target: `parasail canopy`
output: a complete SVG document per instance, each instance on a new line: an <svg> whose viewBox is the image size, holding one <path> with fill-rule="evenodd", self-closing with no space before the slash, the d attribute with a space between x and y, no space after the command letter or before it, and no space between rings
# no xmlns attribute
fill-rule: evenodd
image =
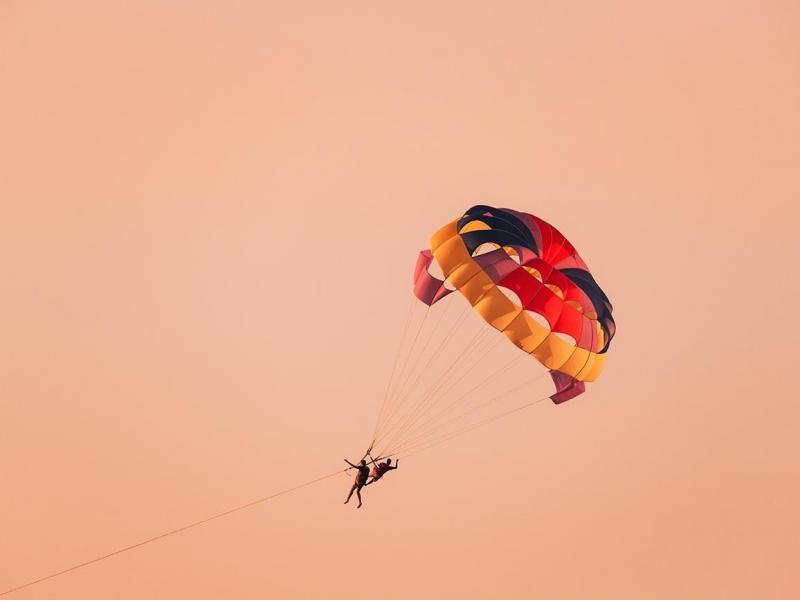
<svg viewBox="0 0 800 600"><path fill-rule="evenodd" d="M414 294L428 306L443 299L453 290L459 291L488 324L503 333L512 343L549 369L557 391L550 397L556 404L565 401L585 391L584 382L594 381L602 372L615 328L611 303L572 244L554 227L536 216L511 210L478 205L471 208L461 217L440 228L431 238L431 249L420 252L414 276ZM435 260L445 278L438 278L429 272Z"/></svg>
<svg viewBox="0 0 800 600"><path fill-rule="evenodd" d="M533 214L478 204L433 233L429 247L419 253L413 278L413 292L425 310L415 329L412 305L370 445L382 456L421 450L548 398L557 405L585 392L585 383L595 381L602 372L616 328L611 303L572 244L556 228ZM543 375L549 375L554 386L531 394L531 386ZM453 319L448 311L453 304L464 307L459 316Z"/></svg>

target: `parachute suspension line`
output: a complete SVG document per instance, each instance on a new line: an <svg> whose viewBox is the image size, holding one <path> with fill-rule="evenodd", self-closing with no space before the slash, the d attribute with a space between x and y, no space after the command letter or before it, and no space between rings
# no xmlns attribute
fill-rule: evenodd
<svg viewBox="0 0 800 600"><path fill-rule="evenodd" d="M444 339L428 358L414 379L412 384L406 389L395 406L395 410L391 416L387 421L387 428L390 429L396 425L390 422L398 415L402 421L402 417L398 410L401 406L404 406L411 396L414 389L431 364L438 356L442 350L449 342L452 338L455 331L457 331L460 324L466 316L471 307L467 305L445 335ZM422 356L433 338L436 330L434 329L420 354ZM411 372L408 381L410 381L419 362L418 360ZM376 437L380 440L386 433L382 432ZM440 325L442 321L441 317L436 326Z"/></svg>
<svg viewBox="0 0 800 600"><path fill-rule="evenodd" d="M396 435L394 439L395 444L402 439L403 435L408 433L418 424L419 420L429 413L439 402L444 400L452 389L461 382L464 375L472 372L474 367L496 348L503 340L500 338L481 348L483 339L473 344L466 356L458 356L448 370L432 388L428 390L422 400L412 412L406 424ZM487 337L489 330L482 330L477 337ZM484 336L483 331L487 332ZM451 370L455 366L455 370Z"/></svg>
<svg viewBox="0 0 800 600"><path fill-rule="evenodd" d="M504 393L496 395L486 401L471 407L463 411L459 414L424 431L420 432L415 436L407 439L395 449L399 450L404 447L416 445L428 441L432 438L443 433L447 426L458 423L459 421L481 409L487 407L499 400L512 396L542 378L546 372L538 375ZM549 395L542 398L548 399ZM537 400L533 403L541 401Z"/></svg>
<svg viewBox="0 0 800 600"><path fill-rule="evenodd" d="M466 424L459 429L452 432L444 433L437 438L420 441L414 444L409 444L403 452L404 456L408 453L416 453L434 446L436 446L474 430L481 428L522 410L549 400L549 396L544 396L532 401L527 401L523 404L500 413L470 424Z"/></svg>
<svg viewBox="0 0 800 600"><path fill-rule="evenodd" d="M479 332L474 343L465 356L458 356L455 360L442 375L439 379L430 386L420 400L401 429L396 432L396 437L402 436L405 431L412 427L421 416L429 411L454 386L458 384L464 372L469 373L471 368L475 366L496 344L490 343L490 347L484 348L484 352L480 354L482 344L488 336L488 333Z"/></svg>
<svg viewBox="0 0 800 600"><path fill-rule="evenodd" d="M410 360L420 336L425 326L430 310L430 306L426 306L423 316L418 326L412 342L404 357L403 363L393 389L389 390L388 396L385 401L385 410L382 409L373 436L373 441L378 437L387 417L387 411L391 417L392 408L392 398L396 395L398 387L403 386L404 376ZM415 299L412 295L412 306L413 308Z"/></svg>
<svg viewBox="0 0 800 600"><path fill-rule="evenodd" d="M395 390L393 395L393 399L401 398L404 394L408 385L416 370L422 357L435 337L437 332L451 310L451 305L448 303L439 313L438 317L435 322L432 329L428 332L423 329L421 333L422 345L418 352L412 352L413 358L409 355L410 364L410 368L406 371L405 376ZM426 311L431 311L432 307L428 306Z"/></svg>
<svg viewBox="0 0 800 600"><path fill-rule="evenodd" d="M162 539L185 531L192 528L200 526L209 522L252 507L278 497L336 476L347 471L349 469L339 469L331 473L294 486L213 515L127 546L119 548L111 552L30 581L21 585L0 592L0 596L4 596L93 564Z"/></svg>
<svg viewBox="0 0 800 600"><path fill-rule="evenodd" d="M383 439L387 437L391 433L392 433L408 419L409 415L408 414L403 418L402 418L397 422L393 423L392 427L387 430L382 438ZM436 385L438 381L434 381L424 395L422 394L423 399ZM433 360L433 356L428 362L418 378L425 372ZM474 339L479 337L484 333L479 330ZM450 367L458 363L458 358L451 363ZM440 376L440 379L446 375L446 372ZM411 414L415 413L415 409L411 409ZM465 351L470 349L468 345L464 350Z"/></svg>
<svg viewBox="0 0 800 600"><path fill-rule="evenodd" d="M415 304L415 297L412 295L410 299L408 312L400 342L398 346L390 376L387 383L382 403L378 415L373 433L373 444L377 434L377 430L381 420L394 379L398 363L401 356L404 345L411 321Z"/></svg>
<svg viewBox="0 0 800 600"><path fill-rule="evenodd" d="M473 372L474 367L478 364L502 342L502 338L492 341L482 349L476 345L475 352L465 357L463 370L469 373ZM441 393L442 397L446 396L461 380L456 377L450 377L451 381L444 389ZM487 331L486 339L490 339ZM486 340L480 340L479 344L484 342Z"/></svg>
<svg viewBox="0 0 800 600"><path fill-rule="evenodd" d="M518 386L518 387L503 393L497 394L487 400L474 405L468 405L462 410L448 418L444 418L432 423L420 426L408 432L393 443L390 451L395 452L414 444L427 441L446 432L454 426L459 426L459 423L464 421L466 417L477 411L489 406L499 400L507 399L511 397L524 386Z"/></svg>
<svg viewBox="0 0 800 600"><path fill-rule="evenodd" d="M499 395L494 396L490 401L481 403L476 406L469 406L482 399L482 395L478 394L480 390L514 367L517 362L530 355L526 353L519 353L514 359L490 373L467 390L452 399L446 395L461 381L456 381L440 395L440 401L432 402L423 410L414 415L414 420L406 430L405 435L395 438L392 445L392 451L404 445L410 440L417 440L440 432L442 428L461 419L465 416L498 400L506 397L542 378L547 372L541 372L531 379ZM481 362L503 338L499 338L494 344L490 344L475 362ZM455 417L451 416L453 409L460 407L465 408ZM467 364L470 373L473 365Z"/></svg>
<svg viewBox="0 0 800 600"><path fill-rule="evenodd" d="M473 352L478 345L478 339L484 337L487 333L487 329L481 328L478 332L455 359L451 363L441 376L430 386L406 416L397 426L391 438L387 441L386 446L390 447L398 437L402 436L407 429L414 421L425 404L435 398L436 394L445 384L449 383L449 378L454 373L453 368L457 372L465 367L465 361L461 361L464 355Z"/></svg>
<svg viewBox="0 0 800 600"><path fill-rule="evenodd" d="M431 364L438 358L442 351L449 343L453 338L455 334L459 329L468 312L470 307L466 306L445 334L441 342L423 364L422 368L418 373L413 383L410 388L406 389L401 402L406 400L419 382L421 378L427 371Z"/></svg>
<svg viewBox="0 0 800 600"><path fill-rule="evenodd" d="M401 405L408 383L415 373L422 355L424 355L430 343L450 308L449 302L446 307L440 311L431 331L426 333L424 326L424 320L417 337L422 343L420 351L415 351L416 345L413 345L406 360L406 367L401 374L397 385L391 394L388 403L387 414L384 419L381 427L376 434L376 438L379 439L385 426L391 422ZM427 306L425 316L427 317L431 310L431 306Z"/></svg>
<svg viewBox="0 0 800 600"><path fill-rule="evenodd" d="M453 419L446 419L453 408L463 404L467 404L478 396L469 397L494 378L490 376L469 391L458 396L453 400L442 393L435 401L429 402L427 406L413 415L413 419L403 431L398 433L387 445L393 450L403 445L411 438L415 439L420 436L421 432L436 429L443 423L448 423ZM476 362L480 360L494 349L490 346ZM434 408L436 409L433 415L430 414ZM465 403L464 400L469 398L469 400Z"/></svg>
<svg viewBox="0 0 800 600"><path fill-rule="evenodd" d="M440 344L424 364L422 368L417 375L413 383L399 403L404 406L407 401L411 400L413 396L412 392L417 386L423 376L431 365L438 357L444 349L454 337L455 332L459 330L461 323L467 315L471 307L467 305ZM416 409L425 397L424 393L422 399L404 416L400 414L397 421L393 422L389 428L381 435L379 439L385 438L390 432L398 427L402 427L405 422L414 415ZM458 357L450 366L448 370L458 363ZM475 338L479 337L483 332L479 331ZM462 354L469 349L469 346L462 351Z"/></svg>
<svg viewBox="0 0 800 600"><path fill-rule="evenodd" d="M392 398L396 397L399 390L405 383L407 376L407 370L412 357L417 346L418 341L425 336L423 334L431 311L431 307L426 305L422 318L416 328L414 338L409 348L403 352L404 357L402 366L392 387L389 392L387 400L387 410L391 402ZM412 306L416 305L416 298L412 296Z"/></svg>
<svg viewBox="0 0 800 600"><path fill-rule="evenodd" d="M516 358L488 375L482 380L448 404L443 407L429 419L423 423L423 425L435 421L437 417L447 413L447 411L460 403L460 402L487 385L496 378L504 374L516 365L514 364L527 354L519 354ZM495 345L488 349L486 353L479 358L478 363L485 356L494 349Z"/></svg>
<svg viewBox="0 0 800 600"><path fill-rule="evenodd" d="M409 447L402 453L402 457L409 457L442 444L462 435L479 428L483 427L512 414L520 411L526 408L539 404L550 397L544 396L534 401L526 403L499 414L475 423L462 429L435 440L428 443L422 443ZM397 452L390 455L396 457L401 455L401 453Z"/></svg>

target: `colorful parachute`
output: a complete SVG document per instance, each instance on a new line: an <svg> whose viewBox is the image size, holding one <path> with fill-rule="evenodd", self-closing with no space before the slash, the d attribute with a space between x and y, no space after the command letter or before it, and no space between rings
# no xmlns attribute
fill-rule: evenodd
<svg viewBox="0 0 800 600"><path fill-rule="evenodd" d="M414 275L414 294L426 308L421 318L414 318L416 301L412 305L370 444L382 457L420 451L549 398L558 404L585 392L585 382L595 380L602 372L615 328L611 304L572 244L559 231L538 217L517 211L478 205L432 234L429 248L419 254ZM533 391L532 386L549 373L556 387ZM461 306L461 315L454 319L449 311L452 305ZM466 303L446 297L458 290ZM546 367L530 370L530 358Z"/></svg>
<svg viewBox="0 0 800 600"><path fill-rule="evenodd" d="M554 227L536 216L511 210L478 205L468 209L464 215L441 228L430 238L431 249L420 252L414 276L414 293L423 302L430 306L457 289L485 321L504 334L513 343L550 370L557 391L550 397L556 404L572 398L585 391L584 382L595 380L602 372L615 328L611 303L572 244ZM430 273L430 266L435 261L446 279L439 279ZM448 281L454 289L446 287Z"/></svg>

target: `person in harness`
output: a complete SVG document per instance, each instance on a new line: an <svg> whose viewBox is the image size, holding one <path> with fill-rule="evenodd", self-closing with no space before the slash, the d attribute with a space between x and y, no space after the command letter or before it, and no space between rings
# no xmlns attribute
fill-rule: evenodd
<svg viewBox="0 0 800 600"><path fill-rule="evenodd" d="M362 459L358 465L352 464L349 460L344 459L351 467L357 469L356 477L347 497L344 504L348 503L353 493L355 491L359 502L357 508L362 507L361 489L365 486L370 475L370 470L367 465L366 460Z"/></svg>
<svg viewBox="0 0 800 600"><path fill-rule="evenodd" d="M378 481L385 475L388 471L397 469L399 464L399 458L396 465L392 466L392 458L387 458L385 462L381 463L376 463L373 468L371 475L371 480L364 485L369 485Z"/></svg>

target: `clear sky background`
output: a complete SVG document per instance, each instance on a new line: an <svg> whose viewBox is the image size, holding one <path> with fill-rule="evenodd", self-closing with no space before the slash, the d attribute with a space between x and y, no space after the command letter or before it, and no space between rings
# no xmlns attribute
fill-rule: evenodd
<svg viewBox="0 0 800 600"><path fill-rule="evenodd" d="M800 596L800 453L795 375L798 368L797 243L800 139L800 6L795 2L374 2L3 1L0 8L0 590L326 473L361 455L372 429L406 314L413 262L432 231L478 201L532 212L555 224L574 242L613 301L619 329L605 373L586 395L562 405L542 404L415 457L366 494L362 510L341 504L350 482L342 476L17 593L19 600L332 598L787 599Z"/></svg>

